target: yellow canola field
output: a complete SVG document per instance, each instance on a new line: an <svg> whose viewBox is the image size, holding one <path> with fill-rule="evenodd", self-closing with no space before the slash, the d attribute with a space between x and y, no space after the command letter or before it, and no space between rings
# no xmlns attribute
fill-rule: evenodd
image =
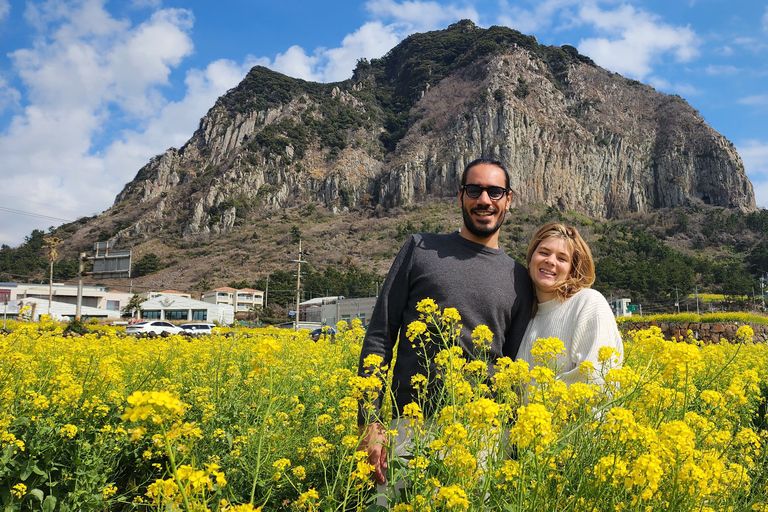
<svg viewBox="0 0 768 512"><path fill-rule="evenodd" d="M376 510L369 464L357 449L357 403L366 405L379 393L387 397L391 389L376 376L356 377L363 329L340 324L339 334L312 342L307 333L272 328L228 330L206 337L133 338L114 328L101 328L80 338L65 337L57 323L13 323L0 339L0 499L4 511L37 510L115 511L120 510ZM740 330L740 342L707 346L663 341L657 329L630 334L624 367L603 376L607 385L561 385L549 363L560 348L555 340L541 340L541 366L530 368L506 359L498 360L492 379L484 362L467 362L452 344L460 318L457 310L435 308L424 309L424 329L414 325L412 343L438 343L438 375L424 375L424 400L405 409L414 443L411 456L390 461L390 481L406 483L402 496L387 493L392 511L472 510L579 511L724 510L768 512L766 480L768 473L765 407L768 349L750 343L748 328ZM493 333L477 330L478 351ZM436 409L433 418L423 418L428 402ZM388 423L391 405L384 405L382 422Z"/></svg>

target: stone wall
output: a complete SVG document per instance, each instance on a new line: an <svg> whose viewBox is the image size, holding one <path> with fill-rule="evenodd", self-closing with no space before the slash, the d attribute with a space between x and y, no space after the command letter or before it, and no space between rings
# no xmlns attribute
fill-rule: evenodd
<svg viewBox="0 0 768 512"><path fill-rule="evenodd" d="M722 338L732 341L736 336L737 329L743 325L750 325L754 332L753 343L763 343L768 341L768 326L760 324L747 324L740 322L714 322L710 323L666 322L643 322L623 321L618 324L622 334L632 330L643 330L654 326L660 328L666 339L676 339L685 338L689 330L693 332L695 338L702 341L706 344L719 343Z"/></svg>

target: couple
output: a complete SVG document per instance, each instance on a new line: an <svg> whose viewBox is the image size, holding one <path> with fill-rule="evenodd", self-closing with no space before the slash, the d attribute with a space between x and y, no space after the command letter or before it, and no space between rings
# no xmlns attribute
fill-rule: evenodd
<svg viewBox="0 0 768 512"><path fill-rule="evenodd" d="M378 298L362 347L359 374L364 376L375 370L364 365L366 357L373 354L382 357L382 367L389 367L397 339L406 340L407 325L420 318L415 304L429 297L441 307L457 308L462 318L463 329L458 341L468 359L475 357L469 333L479 325L486 325L494 334L490 351L493 358L507 357L527 360L533 366L530 351L537 338L558 337L566 346L566 355L557 359L562 369L558 378L568 383L583 379L579 371L580 362L590 361L599 370L597 352L600 347L609 346L623 353L622 341L609 306L601 294L589 288L594 280L594 264L590 250L575 228L551 223L541 228L532 239L527 252L527 270L498 247L499 229L510 206L511 194L509 174L499 161L481 158L469 163L462 174L459 195L464 224L459 232L447 235L425 234L411 236L397 255ZM410 379L426 365L421 350L407 342L399 344L392 385L396 409L400 411L417 398ZM374 468L373 479L380 485L386 482L387 457L385 428L361 410L358 419L362 434L361 449L365 449Z"/></svg>

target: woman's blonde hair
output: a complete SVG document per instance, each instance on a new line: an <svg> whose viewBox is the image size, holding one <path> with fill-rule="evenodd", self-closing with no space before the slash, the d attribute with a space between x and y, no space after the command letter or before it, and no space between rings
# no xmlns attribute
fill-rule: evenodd
<svg viewBox="0 0 768 512"><path fill-rule="evenodd" d="M595 280L595 270L594 261L590 249L575 227L559 223L548 223L540 228L530 241L526 257L528 269L534 253L542 241L549 238L556 237L565 240L571 252L571 270L567 279L556 289L556 296L562 301L568 299L581 289L591 287Z"/></svg>

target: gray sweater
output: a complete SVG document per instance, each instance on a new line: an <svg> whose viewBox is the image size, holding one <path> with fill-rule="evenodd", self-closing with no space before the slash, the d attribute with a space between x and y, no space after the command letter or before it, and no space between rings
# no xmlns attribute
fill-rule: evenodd
<svg viewBox="0 0 768 512"><path fill-rule="evenodd" d="M409 324L420 318L415 305L424 298L432 298L442 310L451 307L457 309L462 319L463 329L458 342L469 360L477 358L471 339L471 332L479 325L486 325L494 334L490 354L492 361L503 356L515 358L532 311L532 285L525 267L510 257L501 249L492 249L465 239L456 232L448 235L422 234L410 236L393 262L379 296L366 333L360 358L359 375L366 376L363 360L370 354L381 355L385 367L390 364L399 334L401 340L393 373L392 388L396 403L396 415L409 403L415 400L415 393L410 380L416 374L426 374L426 364L432 365L433 356L442 348L435 343L427 347L426 362L423 349L414 349L405 334ZM369 419L361 412L358 420L361 424ZM436 374L433 367L429 375Z"/></svg>

